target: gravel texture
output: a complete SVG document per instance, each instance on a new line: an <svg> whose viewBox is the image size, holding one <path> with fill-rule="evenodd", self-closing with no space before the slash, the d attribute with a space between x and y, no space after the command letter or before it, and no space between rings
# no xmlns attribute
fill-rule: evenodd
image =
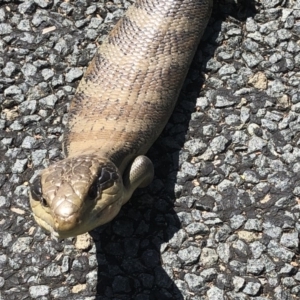
<svg viewBox="0 0 300 300"><path fill-rule="evenodd" d="M115 220L92 233L92 239L87 236L56 241L40 230L33 221L28 202L28 183L38 170L63 157L61 143L68 110L68 104L85 69L100 42L131 3L125 0L103 1L82 0L74 1L50 0L1 0L0 5L0 227L0 299L130 299L139 300L172 299L209 300L236 299L283 300L300 299L299 245L300 157L300 0L215 1L213 14L186 81L176 109L164 131L148 154L155 164L156 177L149 188L137 191Z"/></svg>

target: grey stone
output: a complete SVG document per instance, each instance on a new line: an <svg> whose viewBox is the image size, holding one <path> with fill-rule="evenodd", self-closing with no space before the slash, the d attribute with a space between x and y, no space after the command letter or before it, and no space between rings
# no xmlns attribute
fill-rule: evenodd
<svg viewBox="0 0 300 300"><path fill-rule="evenodd" d="M206 151L200 156L200 159L204 161L208 161L213 160L214 156L214 154L211 148L209 146Z"/></svg>
<svg viewBox="0 0 300 300"><path fill-rule="evenodd" d="M43 8L47 8L48 6L52 5L53 0L34 0L34 1L39 7Z"/></svg>
<svg viewBox="0 0 300 300"><path fill-rule="evenodd" d="M34 166L38 166L42 164L43 160L46 158L47 150L36 150L32 152L32 161Z"/></svg>
<svg viewBox="0 0 300 300"><path fill-rule="evenodd" d="M82 77L83 73L83 71L81 69L77 68L72 68L66 73L65 77L66 75L66 81L68 82L72 82Z"/></svg>
<svg viewBox="0 0 300 300"><path fill-rule="evenodd" d="M223 291L217 287L213 286L208 290L207 294L208 298L208 300L222 300L226 299L224 297L224 291Z"/></svg>
<svg viewBox="0 0 300 300"><path fill-rule="evenodd" d="M284 266L285 267L282 267L278 273L282 275L286 275L290 276L294 274L295 274L297 269L291 265L286 263Z"/></svg>
<svg viewBox="0 0 300 300"><path fill-rule="evenodd" d="M30 286L29 289L29 293L31 297L35 299L36 298L48 295L50 292L50 287L46 285L38 285L36 286Z"/></svg>
<svg viewBox="0 0 300 300"><path fill-rule="evenodd" d="M267 179L269 183L273 185L275 189L279 190L280 191L284 191L290 188L291 184L291 180L287 173L283 171L281 173L279 170L279 172L268 175Z"/></svg>
<svg viewBox="0 0 300 300"><path fill-rule="evenodd" d="M259 258L266 248L263 244L258 241L256 241L254 242L249 245L252 253L253 257L257 259L258 258Z"/></svg>
<svg viewBox="0 0 300 300"><path fill-rule="evenodd" d="M229 262L229 266L231 270L232 270L235 275L239 275L241 276L246 274L246 264L238 261L237 260L233 260Z"/></svg>
<svg viewBox="0 0 300 300"><path fill-rule="evenodd" d="M8 97L12 96L21 95L23 93L20 87L15 85L13 85L4 90L4 96Z"/></svg>
<svg viewBox="0 0 300 300"><path fill-rule="evenodd" d="M245 286L243 290L243 292L247 294L247 295L256 296L261 288L261 284L257 282L248 282Z"/></svg>
<svg viewBox="0 0 300 300"><path fill-rule="evenodd" d="M187 141L185 144L185 148L188 150L190 154L194 156L195 155L199 155L197 154L202 153L206 150L207 146L202 140L198 139L192 139L194 140Z"/></svg>
<svg viewBox="0 0 300 300"><path fill-rule="evenodd" d="M6 35L11 33L12 31L12 26L10 24L4 23L0 23L0 35Z"/></svg>
<svg viewBox="0 0 300 300"><path fill-rule="evenodd" d="M196 165L193 164L188 162L184 162L181 167L181 171L186 174L189 178L192 178L196 176L199 171Z"/></svg>
<svg viewBox="0 0 300 300"><path fill-rule="evenodd" d="M60 4L60 8L62 11L63 12L67 15L71 14L74 9L74 6L69 3L65 2L64 2Z"/></svg>
<svg viewBox="0 0 300 300"><path fill-rule="evenodd" d="M54 75L54 71L51 69L43 69L42 71L42 75L45 81L47 81L53 77Z"/></svg>
<svg viewBox="0 0 300 300"><path fill-rule="evenodd" d="M260 54L256 53L256 55L251 53L242 53L242 57L250 69L256 66L261 62L263 61L263 57Z"/></svg>
<svg viewBox="0 0 300 300"><path fill-rule="evenodd" d="M26 136L23 141L21 145L22 148L27 149L32 149L35 143L35 139L33 137L27 136Z"/></svg>
<svg viewBox="0 0 300 300"><path fill-rule="evenodd" d="M87 8L85 13L88 15L92 14L97 10L97 6L96 5L92 5L88 7Z"/></svg>
<svg viewBox="0 0 300 300"><path fill-rule="evenodd" d="M2 254L1 256L0 254L0 266L3 266L7 263L8 259L7 255Z"/></svg>
<svg viewBox="0 0 300 300"><path fill-rule="evenodd" d="M234 291L238 292L239 291L242 289L245 283L245 279L241 277L237 276L234 276L233 279Z"/></svg>
<svg viewBox="0 0 300 300"><path fill-rule="evenodd" d="M246 25L246 30L249 32L256 32L258 28L258 25L257 24L252 17L248 17L250 18L247 18Z"/></svg>
<svg viewBox="0 0 300 300"><path fill-rule="evenodd" d="M49 264L47 267L44 268L43 273L46 275L44 276L51 277L58 277L61 273L61 271L60 266L59 266L54 263Z"/></svg>
<svg viewBox="0 0 300 300"><path fill-rule="evenodd" d="M215 154L220 153L225 150L229 142L229 140L223 136L219 136L217 137L216 137L211 141L210 146L212 150Z"/></svg>
<svg viewBox="0 0 300 300"><path fill-rule="evenodd" d="M22 173L25 169L27 165L28 161L27 157L26 159L17 159L15 163L13 165L11 169L12 173L16 173L18 174Z"/></svg>
<svg viewBox="0 0 300 300"><path fill-rule="evenodd" d="M290 262L294 256L294 253L281 246L280 244L275 241L272 240L268 245L268 253L272 256L274 256L286 262Z"/></svg>
<svg viewBox="0 0 300 300"><path fill-rule="evenodd" d="M213 125L207 125L202 127L203 133L205 135L214 135L216 131L216 127Z"/></svg>
<svg viewBox="0 0 300 300"><path fill-rule="evenodd" d="M229 125L236 125L240 124L240 120L239 116L235 115L236 114L232 114L228 116L225 119L225 123Z"/></svg>
<svg viewBox="0 0 300 300"><path fill-rule="evenodd" d="M279 97L283 96L285 91L286 91L286 87L283 83L282 81L277 79L278 80L276 80L269 82L268 87L267 93L271 96L274 97Z"/></svg>
<svg viewBox="0 0 300 300"><path fill-rule="evenodd" d="M237 250L242 254L245 256L247 256L248 252L248 245L241 240L236 240L238 241L235 241L232 245L233 248Z"/></svg>
<svg viewBox="0 0 300 300"><path fill-rule="evenodd" d="M268 273L273 272L275 270L276 266L273 261L268 255L263 254L262 253L261 258L265 267L265 271Z"/></svg>
<svg viewBox="0 0 300 300"><path fill-rule="evenodd" d="M33 13L35 8L35 4L33 0L28 0L25 2L21 3L18 7L19 12L22 14L31 14Z"/></svg>
<svg viewBox="0 0 300 300"><path fill-rule="evenodd" d="M259 177L258 175L255 171L251 170L246 170L245 172L244 170L243 176L245 181L251 183L255 184L258 183L259 183L260 179L259 181Z"/></svg>
<svg viewBox="0 0 300 300"><path fill-rule="evenodd" d="M2 71L3 71L6 76L10 77L15 74L17 73L17 67L15 63L14 62L10 62L10 60L3 69Z"/></svg>
<svg viewBox="0 0 300 300"><path fill-rule="evenodd" d="M189 246L188 248L184 249L178 251L178 256L183 262L183 264L188 265L189 265L193 264L197 262L201 253L201 249L197 247L193 246Z"/></svg>
<svg viewBox="0 0 300 300"><path fill-rule="evenodd" d="M5 279L2 277L0 277L0 288L2 288L3 287L5 283Z"/></svg>
<svg viewBox="0 0 300 300"><path fill-rule="evenodd" d="M53 87L57 87L62 85L64 84L64 80L62 74L59 75L54 77L52 77L52 81L51 82Z"/></svg>
<svg viewBox="0 0 300 300"><path fill-rule="evenodd" d="M26 20L21 20L18 25L17 28L22 31L30 31L32 30L30 25L30 21L25 19Z"/></svg>
<svg viewBox="0 0 300 300"><path fill-rule="evenodd" d="M265 8L273 8L277 6L280 2L280 0L273 0L267 1L269 0L263 0L262 3Z"/></svg>
<svg viewBox="0 0 300 300"><path fill-rule="evenodd" d="M202 110L206 109L209 105L209 102L207 98L205 97L201 97L197 98L196 106L201 108Z"/></svg>
<svg viewBox="0 0 300 300"><path fill-rule="evenodd" d="M200 292L205 286L205 284L203 278L194 274L188 274L190 273L186 274L185 273L184 279L188 285L190 290L193 292Z"/></svg>
<svg viewBox="0 0 300 300"><path fill-rule="evenodd" d="M273 238L279 238L282 232L282 230L281 228L274 225L268 222L264 222L266 223L263 223L264 233Z"/></svg>
<svg viewBox="0 0 300 300"><path fill-rule="evenodd" d="M99 28L99 27L103 21L103 19L101 18L91 18L89 26L89 28L95 29Z"/></svg>
<svg viewBox="0 0 300 300"><path fill-rule="evenodd" d="M225 243L219 243L217 248L217 252L220 258L223 262L228 263L230 258L230 249L229 244Z"/></svg>
<svg viewBox="0 0 300 300"><path fill-rule="evenodd" d="M282 282L282 283L285 287L290 288L298 284L297 283L293 278L285 277L287 278L283 278L281 282Z"/></svg>
<svg viewBox="0 0 300 300"><path fill-rule="evenodd" d="M201 223L195 222L190 224L186 227L187 234L188 233L190 235L194 235L198 234L203 235L207 234L209 231L209 229L205 224Z"/></svg>
<svg viewBox="0 0 300 300"><path fill-rule="evenodd" d="M196 200L194 197L189 197L190 196L186 197L181 197L177 199L176 198L176 203L180 205L189 207L190 209L193 206ZM186 220L182 220L186 223L188 221ZM187 219L192 221L192 219L191 218ZM178 174L177 175L178 177Z"/></svg>
<svg viewBox="0 0 300 300"><path fill-rule="evenodd" d="M20 112L26 114L32 114L34 113L36 109L37 104L38 103L34 100L30 101L25 101L20 104L19 109Z"/></svg>
<svg viewBox="0 0 300 300"><path fill-rule="evenodd" d="M262 229L261 220L255 219L248 219L245 224L244 227L245 229L250 231L252 230L257 231L261 231Z"/></svg>
<svg viewBox="0 0 300 300"><path fill-rule="evenodd" d="M295 187L293 191L293 194L297 196L300 196L300 187Z"/></svg>
<svg viewBox="0 0 300 300"><path fill-rule="evenodd" d="M246 107L241 107L240 118L243 124L244 123L245 123L249 121L250 117L250 109Z"/></svg>
<svg viewBox="0 0 300 300"><path fill-rule="evenodd" d="M188 237L188 236L184 230L183 229L179 229L181 230L177 231L169 241L168 244L171 248L180 248L182 244Z"/></svg>
<svg viewBox="0 0 300 300"><path fill-rule="evenodd" d="M279 286L275 288L274 299L277 300L288 300L292 299L292 295L287 291L282 289L282 288L283 287Z"/></svg>
<svg viewBox="0 0 300 300"><path fill-rule="evenodd" d="M41 120L41 117L37 115L30 115L32 116L27 116L23 117L22 122L22 124L27 125L31 123L37 122Z"/></svg>
<svg viewBox="0 0 300 300"><path fill-rule="evenodd" d="M265 267L263 263L262 264L262 260L258 259L249 259L247 263L247 273L253 274L255 275L259 275L264 271Z"/></svg>
<svg viewBox="0 0 300 300"><path fill-rule="evenodd" d="M187 283L182 280L179 279L174 281L175 285L177 286L180 291L180 293L183 295L181 296L188 297L189 295L189 289ZM144 299L140 299L143 300L147 300L150 298L142 298ZM137 300L139 300L138 298Z"/></svg>
<svg viewBox="0 0 300 300"><path fill-rule="evenodd" d="M202 278L203 278L205 282L209 282L216 278L216 277L218 273L216 269L214 268L210 268L203 270L200 274Z"/></svg>
<svg viewBox="0 0 300 300"><path fill-rule="evenodd" d="M61 271L64 273L68 272L70 268L70 257L68 256L64 256L62 260Z"/></svg>
<svg viewBox="0 0 300 300"><path fill-rule="evenodd" d="M96 270L94 270L90 272L86 275L87 284L90 286L95 286L97 285L98 273L97 275L98 271Z"/></svg>
<svg viewBox="0 0 300 300"><path fill-rule="evenodd" d="M297 272L294 277L297 281L300 281L300 272Z"/></svg>
<svg viewBox="0 0 300 300"><path fill-rule="evenodd" d="M53 109L58 99L57 96L53 95L50 95L46 97L39 100L39 104L40 104L42 108L47 109Z"/></svg>
<svg viewBox="0 0 300 300"><path fill-rule="evenodd" d="M222 64L213 58L211 58L207 63L207 69L215 72L219 70L218 69L222 67Z"/></svg>
<svg viewBox="0 0 300 300"><path fill-rule="evenodd" d="M288 248L298 248L299 244L299 236L298 232L292 232L290 233L283 233L281 239L280 238L280 243L284 246Z"/></svg>
<svg viewBox="0 0 300 300"><path fill-rule="evenodd" d="M213 219L208 219L204 221L204 224L209 225L214 225L221 224L223 223L221 219L219 218L211 218Z"/></svg>
<svg viewBox="0 0 300 300"><path fill-rule="evenodd" d="M193 221L191 213L185 212L184 211L177 214L177 215L181 223L182 224L186 226L193 222Z"/></svg>
<svg viewBox="0 0 300 300"><path fill-rule="evenodd" d="M0 22L4 22L6 17L6 14L4 9L2 9L4 8L0 9Z"/></svg>
<svg viewBox="0 0 300 300"><path fill-rule="evenodd" d="M233 182L229 180L225 179L219 184L218 185L218 191L222 193L223 192L225 192L232 187L234 187L234 182Z"/></svg>
<svg viewBox="0 0 300 300"><path fill-rule="evenodd" d="M201 253L200 260L203 265L209 267L215 265L217 262L219 257L218 256L215 250L210 248L203 248Z"/></svg>
<svg viewBox="0 0 300 300"><path fill-rule="evenodd" d="M168 251L166 251L161 255L163 263L166 265L171 266L173 268L181 268L181 263L180 263L176 254L172 252Z"/></svg>
<svg viewBox="0 0 300 300"><path fill-rule="evenodd" d="M230 59L233 58L234 54L233 52L228 53L230 52L221 51L223 52L219 52L217 58L218 56L218 59L225 61ZM223 70L219 72L220 75L225 72L229 72L228 76L229 75L234 73L230 73L232 69L229 68L228 70Z"/></svg>
<svg viewBox="0 0 300 300"><path fill-rule="evenodd" d="M266 147L267 143L266 141L259 137L255 136L254 136L249 140L248 147L248 152L250 153L261 150L265 147Z"/></svg>
<svg viewBox="0 0 300 300"><path fill-rule="evenodd" d="M35 76L37 72L37 68L32 64L30 63L25 63L21 70L24 76L26 77L30 77Z"/></svg>
<svg viewBox="0 0 300 300"><path fill-rule="evenodd" d="M266 128L270 130L271 131L276 131L278 127L278 125L274 122L267 119L262 119L261 122L263 128Z"/></svg>
<svg viewBox="0 0 300 300"><path fill-rule="evenodd" d="M243 45L245 49L246 50L251 52L254 53L258 50L259 46L258 43L257 43L254 41L250 39L246 39L243 43Z"/></svg>
<svg viewBox="0 0 300 300"><path fill-rule="evenodd" d="M61 287L57 288L51 291L51 294L50 294L53 299L59 299L64 297L68 297L70 293L69 288L67 287Z"/></svg>
<svg viewBox="0 0 300 300"><path fill-rule="evenodd" d="M179 268L181 267L181 263L180 263L176 254L170 251L165 251L161 256L163 263L167 265L172 267L173 268Z"/></svg>
<svg viewBox="0 0 300 300"><path fill-rule="evenodd" d="M0 207L9 207L10 205L10 203L8 199L2 196L0 196ZM2 172L1 170L1 166L0 169L0 173L4 173L5 171Z"/></svg>
<svg viewBox="0 0 300 300"><path fill-rule="evenodd" d="M226 241L226 240L229 236L232 231L232 229L226 224L224 224L217 232L215 236L216 241L218 242L222 242Z"/></svg>
<svg viewBox="0 0 300 300"><path fill-rule="evenodd" d="M234 215L234 216L230 218L230 225L232 229L237 229L241 227L245 221L247 219L242 215Z"/></svg>
<svg viewBox="0 0 300 300"><path fill-rule="evenodd" d="M277 112L273 112L267 111L266 114L266 118L270 120L278 122L282 120L283 119L283 115L279 112L275 111Z"/></svg>
<svg viewBox="0 0 300 300"><path fill-rule="evenodd" d="M236 72L236 68L235 70L234 66L230 65L223 65L219 70L218 72L220 76L224 76L234 74ZM216 105L216 107L220 107L218 106Z"/></svg>
<svg viewBox="0 0 300 300"><path fill-rule="evenodd" d="M88 29L86 32L86 37L91 40L92 40L96 39L98 35L98 31L94 29Z"/></svg>
<svg viewBox="0 0 300 300"><path fill-rule="evenodd" d="M293 41L289 41L287 47L288 52L295 53L299 53L300 49L299 45Z"/></svg>

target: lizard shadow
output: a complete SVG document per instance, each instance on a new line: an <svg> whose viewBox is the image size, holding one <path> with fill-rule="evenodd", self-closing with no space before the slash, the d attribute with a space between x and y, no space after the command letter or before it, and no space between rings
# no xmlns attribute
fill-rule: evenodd
<svg viewBox="0 0 300 300"><path fill-rule="evenodd" d="M206 68L207 62L213 57L218 46L218 37L221 31L222 21L228 16L236 18L238 22L254 14L254 1L247 1L236 6L233 2L229 4L226 0L215 3L212 16L199 46L180 94L178 103L164 131L149 151L147 155L153 162L155 169L155 177L153 182L148 188L137 190L131 199L121 210L118 216L111 222L91 232L96 247L98 266L98 277L96 299L102 300L115 299L133 299L140 300L173 299L183 300L184 297L174 281L182 282L184 275L180 269L167 264L162 268L161 252L166 253L165 258L171 260L167 253L168 241L181 229L181 221L176 213L176 206L175 199L181 196L190 195L193 184L190 178L179 178L184 181L183 189L177 190L177 173L181 166L180 157L184 157L189 154L183 150L192 114L195 110L196 99L201 95L201 88L205 80L202 73ZM178 182L179 186L183 182ZM176 253L178 249L173 249Z"/></svg>

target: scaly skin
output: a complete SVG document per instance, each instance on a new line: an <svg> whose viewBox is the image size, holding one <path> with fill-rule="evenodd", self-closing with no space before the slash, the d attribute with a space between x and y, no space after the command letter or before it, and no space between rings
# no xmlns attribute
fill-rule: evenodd
<svg viewBox="0 0 300 300"><path fill-rule="evenodd" d="M149 159L143 156L161 133L172 112L196 49L210 16L212 0L138 0L128 10L125 15L115 26L106 40L102 43L79 85L70 106L69 119L64 138L64 147L67 158L45 170L35 180L31 190L31 204L36 221L43 227L59 237L73 236L90 230L113 219L123 204L127 202L136 188L148 185L153 177L153 166ZM104 174L103 170L110 170Z"/></svg>

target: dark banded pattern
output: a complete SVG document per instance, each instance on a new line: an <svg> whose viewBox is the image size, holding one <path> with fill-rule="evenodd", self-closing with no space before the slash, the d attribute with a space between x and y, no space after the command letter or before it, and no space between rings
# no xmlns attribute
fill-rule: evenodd
<svg viewBox="0 0 300 300"><path fill-rule="evenodd" d="M165 125L173 109L191 61L207 22L211 7L211 0L164 0L160 1L148 0L140 0L130 7L124 17L115 27L104 43L100 46L97 52L77 90L81 102L78 106L78 99L77 95L71 105L67 134L65 136L65 148L70 156L74 156L84 153L96 152L109 158L115 157L115 151L120 161L114 161L117 165L121 166L136 155L146 153Z"/></svg>

